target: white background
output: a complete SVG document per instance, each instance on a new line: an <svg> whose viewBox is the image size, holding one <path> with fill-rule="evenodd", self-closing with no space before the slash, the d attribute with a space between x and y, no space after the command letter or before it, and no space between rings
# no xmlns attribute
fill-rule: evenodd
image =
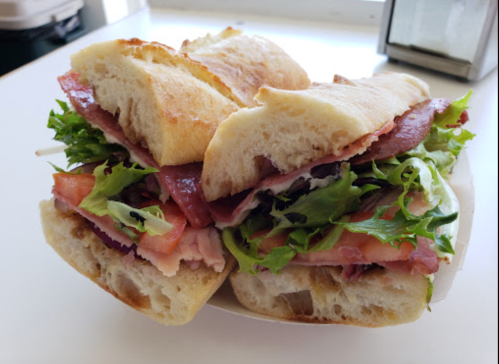
<svg viewBox="0 0 499 364"><path fill-rule="evenodd" d="M465 84L446 76L400 64L388 64L385 58L376 54L378 28L369 27L242 16L154 10L151 15L145 11L94 33L0 79L0 171L2 251L0 269L0 363L287 363L497 363L497 282L498 154L497 70L479 83ZM306 69L313 81L331 81L335 72L351 78L367 76L385 69L412 73L428 82L435 97L458 98L471 87L475 90L471 104L469 128L478 135L467 150L476 187L476 209L473 234L463 270L458 274L451 294L446 300L433 306L433 313L426 313L415 323L392 328L372 329L338 326L307 326L270 323L239 317L205 306L191 323L182 327L164 327L129 308L72 269L45 244L39 221L38 201L50 198L52 168L47 164L49 160L64 167L64 157L38 158L33 154L36 149L56 145L51 140L53 133L45 128L49 110L56 106L54 98L65 98L55 79L69 69L69 55L88 44L108 39L137 37L160 41L177 48L185 38L193 39L209 32L215 33L230 25L268 37L280 45Z"/></svg>

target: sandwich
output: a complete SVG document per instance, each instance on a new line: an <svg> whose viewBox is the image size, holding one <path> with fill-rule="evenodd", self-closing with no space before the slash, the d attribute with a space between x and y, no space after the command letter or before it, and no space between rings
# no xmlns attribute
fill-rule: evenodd
<svg viewBox="0 0 499 364"><path fill-rule="evenodd" d="M58 254L79 272L125 303L161 323L169 326L188 323L227 277L236 262L222 245L219 231L215 228L200 186L203 156L206 148L220 123L238 109L254 107L253 96L264 83L280 89L305 89L311 84L304 70L276 45L263 38L245 35L230 28L220 34L185 43L179 52L163 44L135 39L110 41L92 45L73 55L71 59L71 70L57 79L71 104L58 100L62 112L50 112L48 127L55 130L55 140L64 142L69 171L57 167L54 176L53 199L40 204L43 228L47 241Z"/></svg>
<svg viewBox="0 0 499 364"><path fill-rule="evenodd" d="M459 203L447 180L465 144L474 136L462 127L468 120L467 106L471 93L456 101L431 98L427 83L407 74L385 73L366 79L352 80L336 75L333 83L314 84L306 90L289 91L263 86L255 97L260 106L235 112L218 128L206 151L202 175L202 188L216 226L222 230L223 243L237 260L239 267L229 278L238 301L249 310L271 317L303 322L344 324L372 327L402 324L416 320L429 305L433 290L433 280L441 264L451 264L458 231Z"/></svg>

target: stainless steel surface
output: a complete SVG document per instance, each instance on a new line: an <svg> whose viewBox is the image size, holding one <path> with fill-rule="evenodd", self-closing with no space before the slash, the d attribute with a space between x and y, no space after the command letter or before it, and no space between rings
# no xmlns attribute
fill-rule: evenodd
<svg viewBox="0 0 499 364"><path fill-rule="evenodd" d="M381 22L380 32L378 44L378 53L382 54L386 54L386 49L387 43L393 11L393 6L394 0L386 0L385 3L382 17Z"/></svg>
<svg viewBox="0 0 499 364"><path fill-rule="evenodd" d="M385 4L378 47L379 53L388 55L391 59L403 61L469 80L479 80L497 67L498 61L497 15L498 0L484 1L474 0L476 4L470 1L447 0L447 6L442 6L443 2L438 2L440 9L433 7L438 3L425 0L414 0L409 3L404 0L387 0ZM432 16L434 21L421 19L422 14L427 14L428 10L424 6L431 6L431 10L440 11ZM435 25L438 18L443 19L440 28ZM429 33L427 23L434 25ZM417 4L421 5L416 16L416 9ZM409 6L405 9L399 10L401 5ZM462 25L460 21L464 19L466 24ZM433 38L431 31L435 32Z"/></svg>
<svg viewBox="0 0 499 364"><path fill-rule="evenodd" d="M408 47L404 47L395 45L387 44L385 54L389 56L392 59L403 61L419 66L429 68L433 70L454 75L459 77L468 78L471 70L471 63L467 63L461 61L443 58L430 54L426 54Z"/></svg>

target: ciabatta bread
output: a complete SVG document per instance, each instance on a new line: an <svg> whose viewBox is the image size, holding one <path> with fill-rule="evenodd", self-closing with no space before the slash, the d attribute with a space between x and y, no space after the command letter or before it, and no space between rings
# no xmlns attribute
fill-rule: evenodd
<svg viewBox="0 0 499 364"><path fill-rule="evenodd" d="M71 68L80 75L80 82L93 88L96 100L103 109L119 117L119 122L126 136L133 142L147 146L156 161L161 165L179 165L203 160L204 153L218 125L240 107L250 106L259 87L265 83L277 87L306 88L310 84L303 69L279 48L268 41L240 35L236 32L228 30L218 37L208 37L206 41L200 40L194 41L189 47L186 43L183 52L192 51L192 59L187 53L179 53L169 47L156 42L144 42L137 39L128 40L117 40L94 44L71 56ZM196 58L208 64L203 66Z"/></svg>
<svg viewBox="0 0 499 364"><path fill-rule="evenodd" d="M428 85L410 75L390 73L375 76L371 78L352 81L337 76L332 84L314 84L308 90L294 91L280 90L263 86L255 98L263 105L252 109L242 109L232 115L220 125L205 154L202 184L204 193L208 201L240 192L256 184L259 179L260 168L264 158L268 158L281 173L288 173L322 157L341 154L345 147L367 135L375 132L419 102L429 97Z"/></svg>
<svg viewBox="0 0 499 364"><path fill-rule="evenodd" d="M128 305L162 324L169 325L181 325L190 321L198 311L221 285L234 266L235 262L234 258L227 253L225 267L223 273L217 273L203 264L196 270L192 270L186 265L182 263L180 269L174 277L168 278L147 261L136 259L130 269L126 268L122 261L124 254L116 250L107 247L87 226L83 218L74 212L62 213L54 208L54 200L41 202L40 206L43 229L47 241L58 254L68 263L79 272Z"/></svg>
<svg viewBox="0 0 499 364"><path fill-rule="evenodd" d="M310 82L306 73L296 62L279 47L267 39L257 36L243 35L241 31L229 28L215 36L208 35L193 41L185 41L179 51L188 54L189 58L199 62L208 68L208 70L219 77L225 85L229 87L232 93L231 99L236 102L242 107L252 107L258 104L254 97L261 86L265 85L284 90L302 90L310 87Z"/></svg>
<svg viewBox="0 0 499 364"><path fill-rule="evenodd" d="M133 142L147 146L156 161L161 165L178 165L202 160L204 152L218 125L229 115L238 109L238 105L220 92L225 86L203 66L178 53L173 49L158 43L142 42L136 38L129 41L119 40L94 44L71 56L71 65L73 70L80 74L80 82L92 86L97 101L103 109L113 114L119 114L119 122L126 136Z"/></svg>
<svg viewBox="0 0 499 364"><path fill-rule="evenodd" d="M402 324L417 320L425 309L428 284L424 277L394 272L378 267L366 272L357 281L352 282L342 277L342 267L315 267L288 265L277 276L269 271L262 272L255 276L245 273L234 272L230 276L231 285L237 298L242 305L255 312L272 317L303 322L331 324L343 324L370 327L379 327Z"/></svg>

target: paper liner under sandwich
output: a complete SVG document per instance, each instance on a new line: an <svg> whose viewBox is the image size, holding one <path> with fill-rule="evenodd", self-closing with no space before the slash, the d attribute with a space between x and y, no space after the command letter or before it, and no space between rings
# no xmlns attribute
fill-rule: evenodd
<svg viewBox="0 0 499 364"><path fill-rule="evenodd" d="M467 154L464 152L459 156L459 161L454 169L450 182L450 184L458 199L460 204L459 229L455 250L456 254L453 258L451 265L441 262L439 270L435 275L434 284L435 288L431 304L434 304L445 299L451 289L455 278L458 271L462 269L471 234L475 204L474 186ZM274 318L256 313L249 310L242 306L237 300L233 292L228 279L207 303L213 307L242 316L269 321L309 325L315 323L310 323L298 322Z"/></svg>

